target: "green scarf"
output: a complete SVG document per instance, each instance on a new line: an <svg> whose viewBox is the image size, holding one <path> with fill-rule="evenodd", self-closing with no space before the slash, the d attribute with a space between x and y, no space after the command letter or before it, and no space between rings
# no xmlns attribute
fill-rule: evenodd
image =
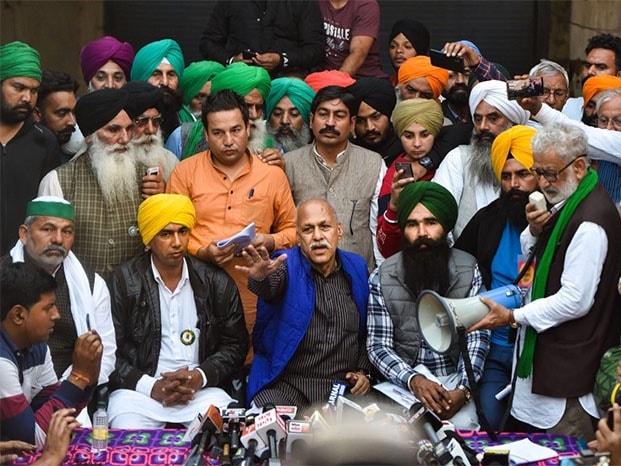
<svg viewBox="0 0 621 466"><path fill-rule="evenodd" d="M197 153L197 148L203 136L203 132L204 128L202 120L197 120L194 124L191 129L185 146L182 153L182 160L187 158Z"/></svg>
<svg viewBox="0 0 621 466"><path fill-rule="evenodd" d="M558 220L547 243L540 261L537 266L533 282L531 297L532 301L544 297L548 280L551 264L556 252L557 246L568 224L576 209L587 196L595 187L598 181L598 177L595 171L589 168L586 176L579 184L577 189L568 199L565 205L560 212ZM518 363L517 372L518 377L523 378L528 378L531 374L537 333L531 326L526 329L523 349Z"/></svg>

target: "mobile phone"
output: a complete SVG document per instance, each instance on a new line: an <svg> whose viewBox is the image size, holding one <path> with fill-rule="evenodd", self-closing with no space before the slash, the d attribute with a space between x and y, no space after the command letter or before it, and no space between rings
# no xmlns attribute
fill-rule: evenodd
<svg viewBox="0 0 621 466"><path fill-rule="evenodd" d="M430 49L429 51L429 55L432 65L460 73L465 73L465 70L463 57L457 56L452 57L447 56L444 52L438 50Z"/></svg>
<svg viewBox="0 0 621 466"><path fill-rule="evenodd" d="M535 77L537 78L532 78L516 80L510 80L506 82L507 90L507 96L509 100L514 100L527 97L541 96L544 92L543 77Z"/></svg>
<svg viewBox="0 0 621 466"><path fill-rule="evenodd" d="M529 196L529 202L534 204L537 211L538 210L547 210L547 204L544 196L541 192L537 191L533 191Z"/></svg>
<svg viewBox="0 0 621 466"><path fill-rule="evenodd" d="M414 176L412 166L413 165L409 162L396 162L396 171L403 170L403 175L402 173L401 178L413 178Z"/></svg>
<svg viewBox="0 0 621 466"><path fill-rule="evenodd" d="M155 166L157 167L151 167L147 168L146 173L146 175L158 175L159 173L159 167Z"/></svg>
<svg viewBox="0 0 621 466"><path fill-rule="evenodd" d="M248 50L244 50L243 49L242 54L243 59L248 60L249 60L255 57L257 54L256 52Z"/></svg>

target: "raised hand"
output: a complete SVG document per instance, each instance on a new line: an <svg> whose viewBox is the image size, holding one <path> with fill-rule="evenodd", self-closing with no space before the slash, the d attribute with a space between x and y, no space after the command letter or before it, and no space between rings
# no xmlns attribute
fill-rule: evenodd
<svg viewBox="0 0 621 466"><path fill-rule="evenodd" d="M251 244L242 251L241 255L244 259L246 263L246 266L235 265L235 268L246 276L255 280L261 281L274 272L286 261L286 254L282 254L272 261L267 250L264 246L256 248Z"/></svg>

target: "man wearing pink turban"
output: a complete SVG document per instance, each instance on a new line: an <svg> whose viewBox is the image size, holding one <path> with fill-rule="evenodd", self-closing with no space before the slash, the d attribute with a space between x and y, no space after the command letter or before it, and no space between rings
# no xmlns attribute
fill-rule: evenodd
<svg viewBox="0 0 621 466"><path fill-rule="evenodd" d="M129 76L135 54L132 46L127 42L122 43L112 36L106 36L87 44L82 48L80 56L80 63L84 79L90 91L97 90L103 88L120 88L129 80Z"/></svg>

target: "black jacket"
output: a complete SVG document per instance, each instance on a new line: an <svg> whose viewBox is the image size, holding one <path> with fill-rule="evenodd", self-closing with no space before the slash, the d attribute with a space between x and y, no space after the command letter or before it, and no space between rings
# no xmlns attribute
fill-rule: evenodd
<svg viewBox="0 0 621 466"><path fill-rule="evenodd" d="M324 63L326 42L322 16L317 1L307 0L231 1L217 1L210 17L209 22L200 40L199 49L205 59L219 62L226 65L228 60L244 50L249 50L260 53L287 53L288 65L284 68L281 58L281 65L272 72L272 76L297 74L303 76Z"/></svg>
<svg viewBox="0 0 621 466"><path fill-rule="evenodd" d="M109 282L112 312L117 340L116 367L110 378L111 390L122 388L134 390L139 379L145 374L155 377L161 345L161 324L158 287L151 268L151 253L147 252L136 257L118 267L111 276ZM243 364L248 350L248 336L242 306L235 283L223 270L190 257L186 257L191 285L194 292L198 319L197 325L200 331L199 352L200 367L207 377L207 386L223 386Z"/></svg>

